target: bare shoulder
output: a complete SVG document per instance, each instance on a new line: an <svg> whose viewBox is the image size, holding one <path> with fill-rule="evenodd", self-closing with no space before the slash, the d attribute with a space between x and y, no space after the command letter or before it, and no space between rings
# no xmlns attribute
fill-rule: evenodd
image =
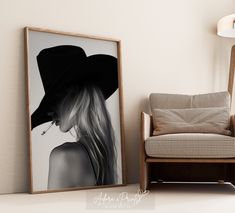
<svg viewBox="0 0 235 213"><path fill-rule="evenodd" d="M76 143L65 143L53 149L50 155L49 164L49 175L48 188L76 187L83 186L95 185L95 177L94 173L88 154L84 148L80 143L74 142Z"/></svg>
<svg viewBox="0 0 235 213"><path fill-rule="evenodd" d="M83 147L80 143L74 142L67 142L61 145L56 147L51 151L50 158L56 158L56 160L60 160L58 158L65 160L70 160L68 159L74 160L74 158L77 158L77 160L82 159L87 159L88 157L88 156Z"/></svg>
<svg viewBox="0 0 235 213"><path fill-rule="evenodd" d="M80 170L85 170L86 172L90 172L89 171L93 173L93 170L91 166L91 163L88 154L82 144L81 144L77 142L67 142L53 149L50 155L50 162L54 165L62 166L67 167L73 169L73 167L76 169L80 168ZM91 168L92 170L87 170L87 168Z"/></svg>

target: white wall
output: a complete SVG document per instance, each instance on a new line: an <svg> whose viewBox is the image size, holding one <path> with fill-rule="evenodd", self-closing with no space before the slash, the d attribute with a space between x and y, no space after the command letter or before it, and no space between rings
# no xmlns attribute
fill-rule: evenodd
<svg viewBox="0 0 235 213"><path fill-rule="evenodd" d="M122 40L122 57L123 79L124 105L126 150L127 176L128 182L137 182L139 171L138 163L139 131L140 110L148 111L146 100L150 92L184 93L191 94L226 90L228 75L230 48L235 43L235 39L224 39L216 36L216 23L222 16L234 13L235 7L235 0L118 0L42 0L38 1L28 0L0 0L0 95L1 99L0 110L0 134L1 138L0 161L0 193L23 192L28 190L28 172L26 112L24 50L23 27L32 26L70 32L117 38Z"/></svg>

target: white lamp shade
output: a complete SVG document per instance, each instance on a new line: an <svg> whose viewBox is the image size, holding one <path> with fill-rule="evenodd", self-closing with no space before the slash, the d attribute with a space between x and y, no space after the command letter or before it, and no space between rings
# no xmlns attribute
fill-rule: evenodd
<svg viewBox="0 0 235 213"><path fill-rule="evenodd" d="M220 36L224 37L235 38L235 14L231 14L233 15L224 16L226 17L221 18L217 24L217 34Z"/></svg>

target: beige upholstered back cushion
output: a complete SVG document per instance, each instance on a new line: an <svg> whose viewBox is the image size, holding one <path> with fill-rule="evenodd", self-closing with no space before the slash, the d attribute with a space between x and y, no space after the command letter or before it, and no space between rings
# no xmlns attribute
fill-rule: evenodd
<svg viewBox="0 0 235 213"><path fill-rule="evenodd" d="M172 133L182 131L181 127L185 127L183 132L206 132L224 134L231 134L227 130L229 124L229 120L230 108L230 94L226 91L224 92L210 93L206 94L192 95L170 94L152 93L149 98L150 100L150 105L153 116L154 123L154 129L158 128L162 129L154 132L155 135L162 134L167 134L165 132ZM176 119L174 124L164 123L163 116L167 116L164 119L171 119L167 122L172 122ZM180 122L177 118L177 112L180 117L179 118L183 119L186 123L178 123ZM158 126L156 119L156 115L158 120L159 119L161 127ZM201 118L202 115L203 121L202 123L196 120ZM202 109L192 110L196 108L211 108L203 110ZM166 111L159 109L174 109ZM177 110L178 109L188 109L186 110ZM225 107L222 111L221 107ZM180 130L177 130L179 126Z"/></svg>
<svg viewBox="0 0 235 213"><path fill-rule="evenodd" d="M170 94L152 93L149 98L150 102L150 106L152 111L156 108L161 109L174 109L191 108L195 108L216 107L226 107L230 108L230 96L229 94L226 90L225 92L221 92L205 94L193 95Z"/></svg>
<svg viewBox="0 0 235 213"><path fill-rule="evenodd" d="M231 131L229 129L230 113L230 109L226 107L214 107L210 108L197 108L175 109L153 109L153 120L154 130L153 135L157 135L179 133L211 133L227 135L231 135Z"/></svg>

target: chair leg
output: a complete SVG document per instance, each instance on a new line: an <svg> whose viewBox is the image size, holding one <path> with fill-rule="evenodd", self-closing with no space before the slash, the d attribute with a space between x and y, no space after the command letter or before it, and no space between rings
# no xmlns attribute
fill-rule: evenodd
<svg viewBox="0 0 235 213"><path fill-rule="evenodd" d="M144 162L141 163L140 174L140 190L141 192L145 192L148 188L149 178L149 173L148 175L149 170L149 166L148 163Z"/></svg>

